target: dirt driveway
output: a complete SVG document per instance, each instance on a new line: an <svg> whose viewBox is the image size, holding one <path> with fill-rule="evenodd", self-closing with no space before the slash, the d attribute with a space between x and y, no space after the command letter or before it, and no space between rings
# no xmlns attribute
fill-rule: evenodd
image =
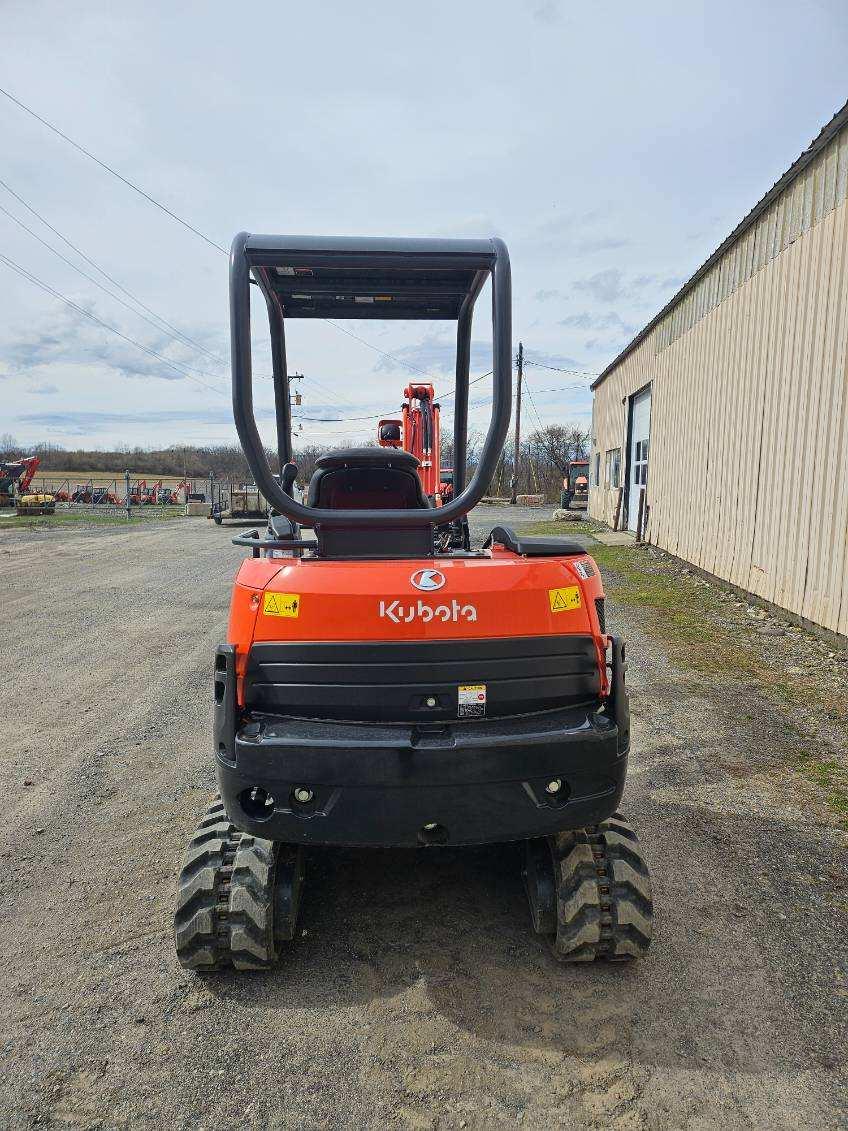
<svg viewBox="0 0 848 1131"><path fill-rule="evenodd" d="M649 959L631 968L560 968L530 932L516 849L317 853L310 858L301 937L274 975L199 979L177 967L171 940L172 889L184 846L213 789L209 726L212 647L224 635L229 584L240 556L223 531L200 519L141 529L9 534L0 542L4 651L0 936L0 1126L159 1128L371 1127L832 1128L847 1126L844 1056L848 1034L846 835L787 780L773 787L793 722L751 685L695 679L646 625L644 609L612 601L611 620L629 637L635 749L624 808L642 838L654 872L658 932Z"/></svg>

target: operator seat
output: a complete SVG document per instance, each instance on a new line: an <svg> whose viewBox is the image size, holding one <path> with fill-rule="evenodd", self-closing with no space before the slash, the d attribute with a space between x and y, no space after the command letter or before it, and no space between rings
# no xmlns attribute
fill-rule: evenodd
<svg viewBox="0 0 848 1131"><path fill-rule="evenodd" d="M340 510L429 509L430 503L424 494L417 470L419 462L415 456L403 450L376 448L343 449L318 458L308 489L307 504L311 507Z"/></svg>

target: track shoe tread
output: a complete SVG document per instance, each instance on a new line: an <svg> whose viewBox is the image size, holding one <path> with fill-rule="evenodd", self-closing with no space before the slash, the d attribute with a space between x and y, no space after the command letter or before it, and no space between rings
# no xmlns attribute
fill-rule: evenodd
<svg viewBox="0 0 848 1131"><path fill-rule="evenodd" d="M559 834L549 839L556 888L557 930L551 941L555 956L562 962L623 961L643 956L649 948L652 932L653 905L650 876L635 833L620 813L596 826Z"/></svg>

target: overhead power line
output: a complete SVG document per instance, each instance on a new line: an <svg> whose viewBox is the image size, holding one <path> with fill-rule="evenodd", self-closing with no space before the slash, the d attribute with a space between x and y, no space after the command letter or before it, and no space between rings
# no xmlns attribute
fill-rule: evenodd
<svg viewBox="0 0 848 1131"><path fill-rule="evenodd" d="M487 377L492 375L493 371L491 370L468 382L469 387L483 380ZM450 390L450 391L439 397L439 401L445 400L452 396L454 396L456 391L456 387Z"/></svg>
<svg viewBox="0 0 848 1131"><path fill-rule="evenodd" d="M366 420L373 420L377 417L397 410L394 409L386 409L366 416L324 417L308 417L304 416L298 417L299 420L326 423L337 423L354 422ZM492 375L492 370L469 381L469 387ZM457 389L453 388L447 393L437 398L439 402L447 399L455 394ZM305 380L318 384L315 378L306 377Z"/></svg>
<svg viewBox="0 0 848 1131"><path fill-rule="evenodd" d="M595 372L572 369L548 365L537 361L530 361L525 359L524 364L527 366L537 367L552 371L593 378L599 376Z"/></svg>
<svg viewBox="0 0 848 1131"><path fill-rule="evenodd" d="M7 183L0 178L0 185L15 199L68 247L114 286L181 340L193 346L214 360L222 364L226 364L225 359L207 348L169 322L162 316L148 306L132 292L100 266L53 225ZM9 216L23 227L22 222L7 212Z"/></svg>
<svg viewBox="0 0 848 1131"><path fill-rule="evenodd" d="M432 376L425 371L387 351L373 345L358 335L330 319L325 318L321 320L332 326L343 333L367 346L368 348L401 365L424 376L433 381Z"/></svg>
<svg viewBox="0 0 848 1131"><path fill-rule="evenodd" d="M539 413L537 409L530 385L525 373L524 382L532 410L536 418L540 431L545 430Z"/></svg>
<svg viewBox="0 0 848 1131"><path fill-rule="evenodd" d="M81 153L186 229L200 238L208 245L225 255L229 254L226 248L187 221L106 162L99 158L81 144L70 137L58 127L39 114L8 91L0 86L0 94L61 138ZM425 371L387 351L373 345L351 331L326 318L323 321L358 341L378 353L413 371L429 376Z"/></svg>
<svg viewBox="0 0 848 1131"><path fill-rule="evenodd" d="M17 106L42 124L77 150L170 217L209 245L222 253L227 254L227 250L152 196L139 186L71 138L60 129L26 105L5 89L0 88L0 93Z"/></svg>
<svg viewBox="0 0 848 1131"><path fill-rule="evenodd" d="M56 290L1 253L0 261L16 272L25 279L70 307L86 318L147 354L153 357L187 378L218 394L226 397L225 393L219 388L209 385L189 371L182 364L169 359L130 337L84 308L75 303L60 292Z"/></svg>
<svg viewBox="0 0 848 1131"><path fill-rule="evenodd" d="M82 269L40 237L26 225L1 205L0 210L32 236L40 243L73 269L131 312L135 314L161 333L162 329L158 324L135 308ZM224 381L225 379L219 375L212 374L197 368L196 372L216 381Z"/></svg>

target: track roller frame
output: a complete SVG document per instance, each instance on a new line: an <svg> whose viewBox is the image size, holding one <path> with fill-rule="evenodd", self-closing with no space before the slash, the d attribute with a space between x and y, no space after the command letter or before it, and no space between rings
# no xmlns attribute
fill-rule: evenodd
<svg viewBox="0 0 848 1131"><path fill-rule="evenodd" d="M282 944L295 937L304 869L303 850L298 846L284 845L243 833L231 823L220 799L214 800L190 843L179 879L179 888L174 922L177 957L183 967L207 973L229 968L240 970L267 970L277 962Z"/></svg>
<svg viewBox="0 0 848 1131"><path fill-rule="evenodd" d="M645 956L651 942L653 913L652 889L649 872L634 831L619 812L600 824L527 843L523 876L535 932L549 940L554 955L560 962L625 961Z"/></svg>

